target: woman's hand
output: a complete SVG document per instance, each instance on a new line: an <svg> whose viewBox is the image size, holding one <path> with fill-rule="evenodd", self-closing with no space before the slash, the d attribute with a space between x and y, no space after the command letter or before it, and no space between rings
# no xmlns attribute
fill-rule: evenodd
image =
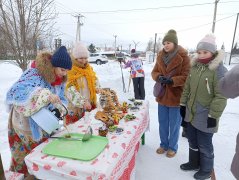
<svg viewBox="0 0 239 180"><path fill-rule="evenodd" d="M49 97L49 101L53 104L57 103L61 103L61 101L58 95L54 94L51 94Z"/></svg>
<svg viewBox="0 0 239 180"><path fill-rule="evenodd" d="M91 104L87 99L84 104L84 109L89 110L91 109Z"/></svg>

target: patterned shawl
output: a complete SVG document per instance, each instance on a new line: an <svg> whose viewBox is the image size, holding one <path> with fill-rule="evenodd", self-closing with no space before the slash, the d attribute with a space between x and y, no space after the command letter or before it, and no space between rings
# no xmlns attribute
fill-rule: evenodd
<svg viewBox="0 0 239 180"><path fill-rule="evenodd" d="M82 68L77 66L73 64L72 70L68 71L67 78L68 76L66 88L67 90L70 86L74 86L75 87L77 91L84 88L84 84L79 82L78 80L83 77L85 77L87 81L90 94L90 100L95 106L96 104L96 78L97 80L96 74L93 70L93 69L88 63L85 68Z"/></svg>
<svg viewBox="0 0 239 180"><path fill-rule="evenodd" d="M6 99L6 103L9 105L18 105L23 106L28 103L31 99L31 98L35 91L39 88L46 88L50 90L51 92L56 94L59 96L63 103L67 102L64 96L64 85L66 84L62 83L61 85L53 87L50 83L49 83L41 76L36 68L33 68L26 70L21 76L19 80L15 83L13 85L7 93Z"/></svg>

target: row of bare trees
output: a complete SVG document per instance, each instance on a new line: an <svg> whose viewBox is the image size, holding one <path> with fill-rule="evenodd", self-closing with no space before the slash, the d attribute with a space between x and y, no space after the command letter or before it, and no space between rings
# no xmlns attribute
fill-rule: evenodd
<svg viewBox="0 0 239 180"><path fill-rule="evenodd" d="M153 39L151 37L147 44L146 51L150 51L154 52L154 44L155 46L155 53L158 53L162 48L162 41L161 43L162 39L160 38L158 38L157 42L156 40L156 45Z"/></svg>
<svg viewBox="0 0 239 180"><path fill-rule="evenodd" d="M55 19L57 15L55 12L54 0L0 0L0 51L1 55L7 57L11 57L16 65L20 67L23 71L26 70L29 63L31 59L35 58L39 45L48 44L52 44L48 42L53 40L54 32L53 26L55 23Z"/></svg>

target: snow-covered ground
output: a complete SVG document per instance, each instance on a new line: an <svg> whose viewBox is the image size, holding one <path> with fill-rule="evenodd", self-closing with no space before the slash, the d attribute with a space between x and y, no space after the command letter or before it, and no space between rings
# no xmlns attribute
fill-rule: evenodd
<svg viewBox="0 0 239 180"><path fill-rule="evenodd" d="M144 179L153 180L157 179L182 180L189 180L193 179L193 174L196 172L185 172L180 170L179 165L188 161L188 144L187 139L180 137L179 140L179 148L177 154L174 158L168 158L164 155L160 155L156 154L156 149L158 148L160 140L159 139L157 113L157 104L153 95L153 88L154 82L151 77L151 71L154 65L153 63L144 62L144 67L146 74L145 84L146 98L150 104L150 131L146 132L146 144L140 147L136 162L136 180L146 180ZM219 130L214 136L213 140L215 153L215 172L218 180L232 180L235 178L231 175L230 168L231 163L235 150L235 144L236 136L239 130L239 98L228 100L227 106L221 118ZM10 86L18 79L22 72L19 68L9 63L4 63L0 61L0 141L0 151L5 169L8 169L10 162L10 154L7 137L8 114L4 105L4 101L6 93ZM129 73L129 69L123 69L123 73L127 92L125 94L123 91L121 71L119 63L112 61L108 63L100 66L93 64L92 65L98 76L102 87L109 87L117 91L119 98L133 98L133 87L131 83L128 93ZM230 70L234 65L234 64L226 67Z"/></svg>

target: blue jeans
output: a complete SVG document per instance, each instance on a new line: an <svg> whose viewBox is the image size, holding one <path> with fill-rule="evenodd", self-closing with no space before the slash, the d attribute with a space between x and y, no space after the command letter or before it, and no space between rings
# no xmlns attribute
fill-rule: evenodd
<svg viewBox="0 0 239 180"><path fill-rule="evenodd" d="M160 142L160 147L165 148L163 149L167 150L169 149L175 151L173 152L177 152L178 148L178 146L179 132L181 123L180 108L178 107L171 107L165 106L158 104L158 112L159 128L159 132L161 143Z"/></svg>
<svg viewBox="0 0 239 180"><path fill-rule="evenodd" d="M198 149L200 153L200 169L205 172L211 172L213 168L214 164L214 151L212 141L213 133L209 133L203 132L197 129L190 124L192 123L188 123L187 130L187 136L189 144L189 147L193 149Z"/></svg>

